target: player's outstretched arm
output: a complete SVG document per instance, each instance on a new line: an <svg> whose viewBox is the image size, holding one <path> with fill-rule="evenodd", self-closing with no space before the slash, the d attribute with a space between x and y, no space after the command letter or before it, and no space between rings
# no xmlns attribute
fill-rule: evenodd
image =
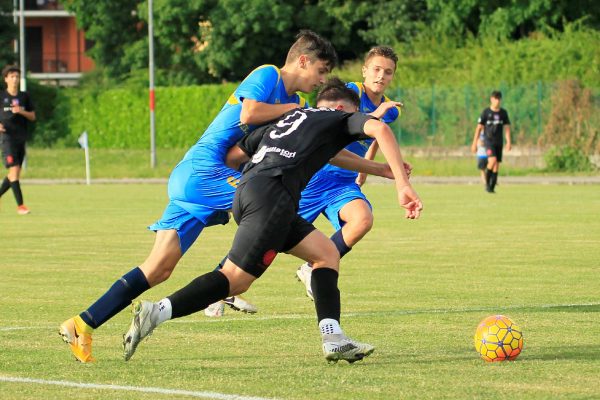
<svg viewBox="0 0 600 400"><path fill-rule="evenodd" d="M249 156L237 145L233 145L229 150L226 156L225 164L230 168L235 170L239 170L242 165L250 160Z"/></svg>
<svg viewBox="0 0 600 400"><path fill-rule="evenodd" d="M394 176L388 164L386 163L381 163L363 158L343 148L335 157L330 160L330 164L349 170L373 175L383 177L390 179L394 179Z"/></svg>
<svg viewBox="0 0 600 400"><path fill-rule="evenodd" d="M406 211L406 217L412 219L418 218L423 208L423 204L419 197L410 184L409 179L404 166L404 161L397 142L390 128L384 123L373 119L367 121L364 126L364 131L367 135L376 139L382 152L394 175L399 203Z"/></svg>
<svg viewBox="0 0 600 400"><path fill-rule="evenodd" d="M296 103L274 104L270 104L249 99L244 99L242 103L242 107L240 115L240 122L243 124L256 125L260 125L278 118L287 112L300 107L300 105Z"/></svg>

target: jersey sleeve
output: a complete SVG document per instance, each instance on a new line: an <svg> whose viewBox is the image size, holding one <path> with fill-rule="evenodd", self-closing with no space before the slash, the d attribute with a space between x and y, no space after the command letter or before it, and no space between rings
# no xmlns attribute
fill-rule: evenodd
<svg viewBox="0 0 600 400"><path fill-rule="evenodd" d="M395 106L388 110L381 119L383 121L388 124L393 123L401 114L401 108L397 106ZM383 101L392 101L391 99L386 96L384 96Z"/></svg>
<svg viewBox="0 0 600 400"><path fill-rule="evenodd" d="M248 75L242 82L235 91L233 96L241 103L245 98L261 102L267 102L273 90L280 79L280 72L278 68L272 65L264 65L257 68Z"/></svg>
<svg viewBox="0 0 600 400"><path fill-rule="evenodd" d="M354 112L351 116L347 118L347 125L348 133L352 136L362 136L366 138L368 137L364 131L364 126L367 121L373 119L377 119L370 115L365 114L358 112Z"/></svg>
<svg viewBox="0 0 600 400"><path fill-rule="evenodd" d="M251 156L256 152L265 132L266 132L269 125L256 129L249 134L244 136L237 144L240 149L249 156Z"/></svg>
<svg viewBox="0 0 600 400"><path fill-rule="evenodd" d="M485 125L487 121L486 112L486 110L483 110L479 118L478 119L477 123L481 125Z"/></svg>
<svg viewBox="0 0 600 400"><path fill-rule="evenodd" d="M503 109L503 114L504 125L510 125L511 123L509 118L508 113L507 111Z"/></svg>

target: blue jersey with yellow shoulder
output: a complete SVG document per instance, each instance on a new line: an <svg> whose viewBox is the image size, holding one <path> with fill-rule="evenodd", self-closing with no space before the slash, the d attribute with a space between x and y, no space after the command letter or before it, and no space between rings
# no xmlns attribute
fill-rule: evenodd
<svg viewBox="0 0 600 400"><path fill-rule="evenodd" d="M359 95L360 100L359 111L363 113L370 113L376 110L378 106L374 105L367 95L363 85L361 82L350 82L345 85ZM358 174L355 172L344 169L328 164L322 168L320 172L329 173L339 177L354 180ZM373 140L372 138L351 143L345 149L350 151L362 157L364 157ZM399 117L401 112L399 107L394 107L389 109L380 120L389 124L393 122ZM381 102L391 101L387 96L383 95L381 98Z"/></svg>
<svg viewBox="0 0 600 400"><path fill-rule="evenodd" d="M241 83L229 98L218 114L195 145L189 150L184 159L194 158L195 163L198 167L197 162L204 162L208 164L224 164L224 159L228 149L234 145L246 134L253 130L257 126L241 124L240 117L243 99L249 99L270 104L298 103L302 108L307 106L305 99L297 94L288 95L284 86L279 68L273 65L262 65L251 72Z"/></svg>

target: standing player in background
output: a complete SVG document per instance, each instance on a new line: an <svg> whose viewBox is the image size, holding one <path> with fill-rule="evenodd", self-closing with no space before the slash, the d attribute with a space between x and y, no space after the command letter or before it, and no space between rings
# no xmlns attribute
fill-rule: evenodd
<svg viewBox="0 0 600 400"><path fill-rule="evenodd" d="M481 182L485 185L486 181L485 175L486 177L487 161L487 153L485 145L484 134L481 132L477 141L476 153L477 161L477 167L480 172Z"/></svg>
<svg viewBox="0 0 600 400"><path fill-rule="evenodd" d="M35 110L28 93L19 90L20 78L20 70L18 66L10 65L3 68L2 75L6 84L6 90L0 92L0 143L3 163L9 172L0 185L0 197L10 189L12 189L17 205L17 213L21 215L29 214L30 210L25 206L19 180L22 166L26 153L27 127L28 121L35 121L36 117Z"/></svg>
<svg viewBox="0 0 600 400"><path fill-rule="evenodd" d="M506 139L506 150L511 151L511 140L510 121L507 111L501 107L501 103L502 95L500 91L492 91L490 99L490 107L484 109L478 121L471 149L474 154L476 151L477 141L481 132L484 132L484 140L488 159L485 174L485 179L486 191L489 193L495 193L495 188L497 181L499 166L502 161L503 143L503 132Z"/></svg>
<svg viewBox="0 0 600 400"><path fill-rule="evenodd" d="M360 187L365 182L366 174L358 173L327 164L315 174L303 192L300 202L299 215L311 223L321 214L325 215L335 230L331 238L342 257L371 230L373 223L372 207ZM358 94L360 100L359 111L370 114L389 124L395 121L399 116L401 103L389 99L384 93L394 78L398 57L392 48L385 46L378 46L371 49L366 55L362 72L364 82L351 82L346 85ZM371 138L367 138L350 144L345 148L361 157L372 160L377 152L378 146L377 142ZM311 279L312 265L305 263L298 268L296 275L305 286L307 296L312 299ZM410 175L410 165L406 170Z"/></svg>
<svg viewBox="0 0 600 400"><path fill-rule="evenodd" d="M318 325L321 332L323 354L330 363L345 360L352 363L370 355L375 350L372 345L355 341L345 335L340 325L341 301L338 286L339 254L333 243L312 225L297 214L301 192L314 174L349 143L371 137L377 138L393 174L399 205L404 208L406 218L417 219L423 208L421 201L409 182L398 145L390 128L373 117L357 112L360 98L339 79L330 79L317 96L317 108L299 109L288 112L279 119L246 135L227 155L228 165L246 163L233 203L233 215L238 226L232 246L222 268L200 276L178 291L156 303L138 300L134 304L134 316L123 342L125 361L130 359L141 341L163 322L199 311L220 299L245 292L269 267L279 252L285 252L313 263L315 270L312 282Z"/></svg>
<svg viewBox="0 0 600 400"><path fill-rule="evenodd" d="M187 153L170 175L168 186L169 202L161 219L148 228L156 232L154 245L147 259L117 280L108 291L82 312L60 324L59 333L71 349L77 360L84 362L94 361L92 354L92 332L130 304L140 294L168 279L180 259L195 241L205 227L229 222L228 212L232 207L233 196L241 174L225 165L225 156L229 148L258 125L274 119L289 111L303 106L304 101L296 92L310 92L323 83L327 75L337 62L337 56L331 43L310 31L301 31L288 53L285 64L281 69L271 65L264 65L251 72L234 92L198 141Z"/></svg>

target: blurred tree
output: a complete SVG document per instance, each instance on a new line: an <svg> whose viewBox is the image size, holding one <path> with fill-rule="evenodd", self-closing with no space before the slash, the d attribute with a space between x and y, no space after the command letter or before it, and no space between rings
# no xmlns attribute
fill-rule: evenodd
<svg viewBox="0 0 600 400"><path fill-rule="evenodd" d="M449 35L458 38L464 37L468 34L475 36L483 36L501 39L518 39L526 37L535 31L550 32L554 30L563 31L565 24L580 20L585 25L596 29L600 28L600 2L596 0L496 0L487 1L477 0L426 0L434 34L438 37Z"/></svg>
<svg viewBox="0 0 600 400"><path fill-rule="evenodd" d="M0 69L6 65L15 63L17 61L14 52L13 41L18 35L17 27L13 22L12 12L13 12L13 0L0 0Z"/></svg>

